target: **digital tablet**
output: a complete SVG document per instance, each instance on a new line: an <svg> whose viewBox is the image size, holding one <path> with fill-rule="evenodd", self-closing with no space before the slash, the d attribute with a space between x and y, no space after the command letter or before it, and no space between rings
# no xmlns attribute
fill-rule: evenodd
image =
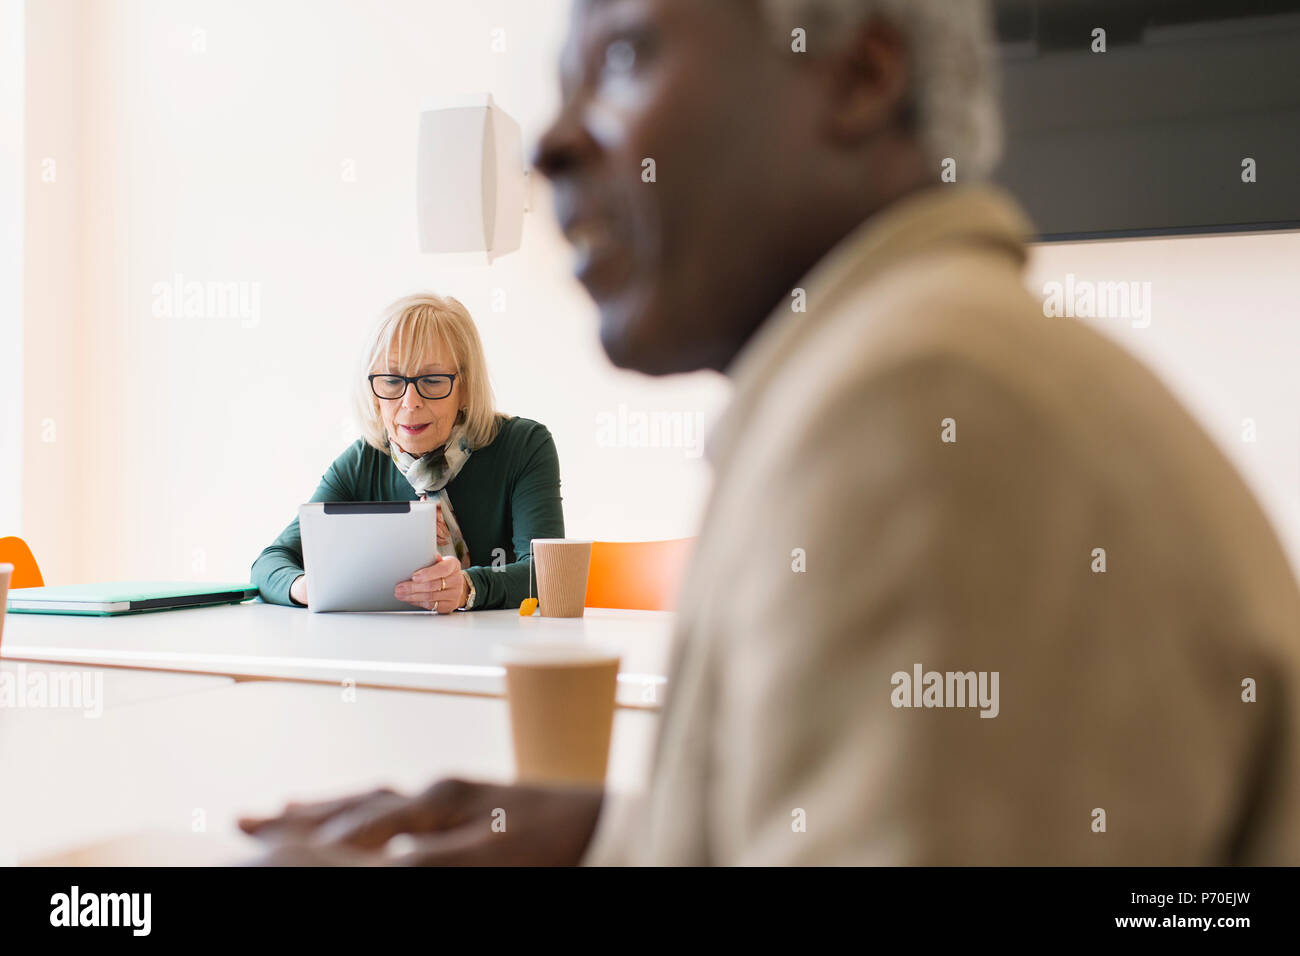
<svg viewBox="0 0 1300 956"><path fill-rule="evenodd" d="M415 571L437 562L437 500L399 502L322 502L300 505L299 517L309 609L313 611L414 611L420 609L394 597L395 585L410 578Z"/></svg>

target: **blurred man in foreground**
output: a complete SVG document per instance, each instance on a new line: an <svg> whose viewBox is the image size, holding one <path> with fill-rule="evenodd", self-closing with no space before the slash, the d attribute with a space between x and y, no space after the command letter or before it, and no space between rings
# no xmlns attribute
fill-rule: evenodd
<svg viewBox="0 0 1300 956"><path fill-rule="evenodd" d="M1046 317L1021 284L1028 226L1009 199L979 184L996 159L998 131L987 10L974 0L586 0L578 3L562 68L563 108L539 146L535 164L554 184L559 219L579 253L578 276L600 307L602 344L614 363L655 375L718 368L734 382L734 399L707 446L717 482L680 607L669 691L648 792L640 798L442 780L417 797L372 793L244 824L249 831L285 841L281 861L334 860L339 847L378 851L397 833L413 834L402 863L886 864L1187 864L1300 862L1297 645L1300 593L1272 530L1237 475L1167 391L1140 365L1082 324ZM508 810L509 832L491 830L495 807Z"/></svg>

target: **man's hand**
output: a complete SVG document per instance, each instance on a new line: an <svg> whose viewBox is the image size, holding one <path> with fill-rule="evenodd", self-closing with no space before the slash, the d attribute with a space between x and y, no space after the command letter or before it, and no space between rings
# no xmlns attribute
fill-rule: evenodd
<svg viewBox="0 0 1300 956"><path fill-rule="evenodd" d="M305 580L305 574L298 576L293 582L289 592L291 599L301 605L306 606L308 602Z"/></svg>
<svg viewBox="0 0 1300 956"><path fill-rule="evenodd" d="M402 582L395 586L394 594L398 599L422 608L444 614L450 613L463 605L467 597L467 584L459 560L451 556L439 558L434 564L416 571L410 580Z"/></svg>
<svg viewBox="0 0 1300 956"><path fill-rule="evenodd" d="M577 865L594 831L604 792L598 788L576 787L507 786L444 779L411 798L386 789L315 804L290 804L279 817L240 819L243 832L277 844L262 863L274 865L349 865L378 862L399 865ZM400 835L408 836L401 847L389 848L389 840Z"/></svg>

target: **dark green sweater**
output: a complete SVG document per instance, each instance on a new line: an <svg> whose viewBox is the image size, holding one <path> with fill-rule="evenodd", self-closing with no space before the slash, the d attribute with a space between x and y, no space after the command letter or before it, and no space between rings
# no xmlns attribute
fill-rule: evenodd
<svg viewBox="0 0 1300 956"><path fill-rule="evenodd" d="M446 489L471 557L468 572L476 591L474 609L516 607L528 596L530 584L529 542L535 538L564 537L558 458L552 436L543 424L517 416L503 421L494 442L473 452ZM419 497L387 455L359 439L333 462L310 501L414 501ZM266 602L293 606L289 593L292 583L303 571L299 524L296 517L252 565L252 581Z"/></svg>

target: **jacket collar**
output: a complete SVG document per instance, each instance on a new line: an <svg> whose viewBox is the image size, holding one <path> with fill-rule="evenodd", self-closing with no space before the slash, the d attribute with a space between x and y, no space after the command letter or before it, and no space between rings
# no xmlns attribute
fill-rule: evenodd
<svg viewBox="0 0 1300 956"><path fill-rule="evenodd" d="M832 312L836 301L899 262L939 245L950 243L993 245L1006 250L1020 268L1027 258L1025 241L1033 229L1016 203L997 187L942 185L928 188L904 197L863 222L832 248L797 285L805 291L805 312L794 312L788 300L781 303L765 320L724 372L734 385L733 398L705 441L705 456L714 465L724 457L746 409L752 406L756 391L763 389L801 340Z"/></svg>

